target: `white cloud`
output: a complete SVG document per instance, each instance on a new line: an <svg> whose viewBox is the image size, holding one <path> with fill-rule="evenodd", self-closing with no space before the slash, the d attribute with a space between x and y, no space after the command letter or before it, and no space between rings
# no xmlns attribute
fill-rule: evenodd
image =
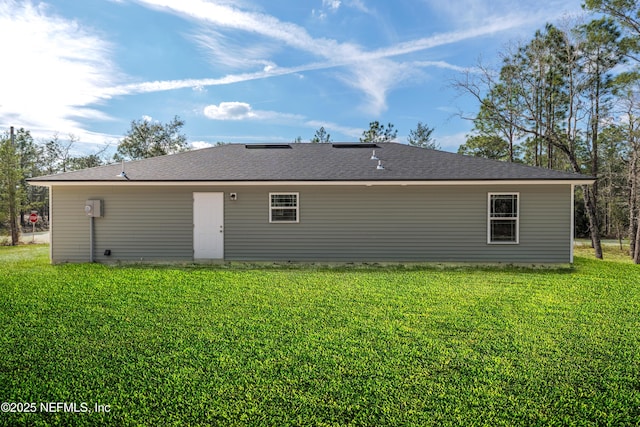
<svg viewBox="0 0 640 427"><path fill-rule="evenodd" d="M322 21L328 18L328 13L336 14L341 5L341 0L322 0L322 9L312 9L312 15Z"/></svg>
<svg viewBox="0 0 640 427"><path fill-rule="evenodd" d="M232 37L228 37L220 31L202 26L191 38L198 44L208 57L211 63L233 69L242 69L258 67L267 67L276 65L269 59L280 47L278 44L267 40L255 41L251 43L244 43Z"/></svg>
<svg viewBox="0 0 640 427"><path fill-rule="evenodd" d="M451 134L452 135L439 136L436 141L442 150L456 152L460 146L466 142L466 136L469 132L459 132L461 133Z"/></svg>
<svg viewBox="0 0 640 427"><path fill-rule="evenodd" d="M373 13L368 9L363 0L351 0L347 2L347 5L360 11L366 13Z"/></svg>
<svg viewBox="0 0 640 427"><path fill-rule="evenodd" d="M485 25L493 21L511 19L505 11L514 11L514 2L510 0L459 0L453 1L431 0L423 0L438 17L445 20L459 28L463 28L472 25ZM553 21L563 16L570 10L579 10L582 2L578 0L542 0L537 2L519 2L517 6L518 14L527 17L532 22L541 23Z"/></svg>
<svg viewBox="0 0 640 427"><path fill-rule="evenodd" d="M153 120L153 118L151 116L147 115L143 115L142 118L143 121L148 122L152 122Z"/></svg>
<svg viewBox="0 0 640 427"><path fill-rule="evenodd" d="M365 64L363 66L351 69L349 74L343 75L339 78L346 84L362 91L369 100L364 109L368 113L377 116L387 109L386 102L386 95L394 76L393 63L390 61L384 61L388 67L381 63L373 63L370 67ZM352 76L356 77L354 80Z"/></svg>
<svg viewBox="0 0 640 427"><path fill-rule="evenodd" d="M208 142L202 141L194 141L190 144L193 149L201 149L213 147L215 145Z"/></svg>
<svg viewBox="0 0 640 427"><path fill-rule="evenodd" d="M223 29L241 30L249 33L261 35L283 43L291 47L328 58L333 56L344 57L354 53L354 47L348 44L341 43L328 39L313 39L302 26L282 21L270 15L255 12L245 11L224 4L208 2L204 0L136 0L141 4L154 8L178 14L200 23L205 23Z"/></svg>
<svg viewBox="0 0 640 427"><path fill-rule="evenodd" d="M355 139L360 137L365 129L361 128L347 127L331 122L314 120L311 120L304 123L307 126L316 130L320 128L320 127L324 127L327 132L332 135L332 140L336 132L343 134Z"/></svg>
<svg viewBox="0 0 640 427"><path fill-rule="evenodd" d="M232 48L215 48L217 60L239 68L261 65L262 71L230 75L215 79L149 82L115 88L113 94L126 91L144 92L194 86L222 85L300 72L314 69L343 68L338 74L341 81L363 93L365 102L362 109L370 113L378 114L386 110L387 93L417 74L408 70L408 64L396 62L393 58L476 37L504 31L533 21L530 16L514 16L489 19L476 25L468 26L461 30L403 42L385 48L369 51L357 45L324 38L314 38L302 27L292 23L282 21L270 15L242 10L236 6L199 0L135 0L146 6L183 16L207 27L207 35L199 36L200 45L231 47L233 43L221 32L226 31L242 31L263 37L264 41L242 48L240 55ZM273 43L282 44L320 58L318 62L288 67L278 67L267 59L271 53L268 49L274 47ZM454 65L443 62L430 62L424 61L413 65L422 68L432 66L455 69ZM323 0L323 11L337 11L343 3L336 0ZM363 0L345 0L345 5L370 13Z"/></svg>
<svg viewBox="0 0 640 427"><path fill-rule="evenodd" d="M232 101L230 102L222 102L217 105L210 105L205 107L203 111L204 115L209 118L215 120L277 120L279 121L300 120L304 118L299 115L263 110L254 110L250 104L243 102Z"/></svg>
<svg viewBox="0 0 640 427"><path fill-rule="evenodd" d="M322 1L323 7L325 7L334 12L338 10L340 8L341 2L340 0L324 0Z"/></svg>
<svg viewBox="0 0 640 427"><path fill-rule="evenodd" d="M53 16L45 4L8 0L0 2L0 40L11 41L3 44L3 65L0 69L0 121L28 128L36 135L57 130L64 133L73 133L83 140L96 138L83 129L77 120L83 118L109 120L107 115L89 106L99 104L105 97L101 89L113 86L119 74L110 59L110 46L100 37L76 22Z"/></svg>
<svg viewBox="0 0 640 427"><path fill-rule="evenodd" d="M250 104L241 102L222 102L218 105L210 105L204 108L204 115L210 119L219 120L239 120L255 118L255 113L253 113Z"/></svg>
<svg viewBox="0 0 640 427"><path fill-rule="evenodd" d="M348 0L343 3L341 0L322 0L322 7L319 9L312 9L312 16L322 20L326 19L328 17L328 13L335 13L344 5L351 8L355 9L361 12L369 14L374 14L365 4L362 0Z"/></svg>
<svg viewBox="0 0 640 427"><path fill-rule="evenodd" d="M340 8L343 4L348 7L352 8L364 13L374 15L374 12L367 8L362 0L347 0L343 3L342 1L338 0L322 0L322 7L319 9L312 9L312 16L319 18L321 21L327 18L329 13L336 14Z"/></svg>
<svg viewBox="0 0 640 427"><path fill-rule="evenodd" d="M324 21L327 17L327 13L322 10L320 10L312 9L312 16L322 21Z"/></svg>
<svg viewBox="0 0 640 427"><path fill-rule="evenodd" d="M102 91L110 96L127 95L139 93L147 93L180 89L189 88L195 89L210 86L219 86L267 78L292 74L297 74L301 72L315 70L324 69L341 64L335 64L331 65L318 62L289 68L285 67L268 68L257 72L250 73L232 74L219 78L169 80L124 84Z"/></svg>
<svg viewBox="0 0 640 427"><path fill-rule="evenodd" d="M390 90L406 81L409 78L419 76L420 70L412 64L399 63L386 59L381 59L377 61L368 61L354 66L349 70L349 74L340 77L345 83L363 92L368 102L364 105L363 109L366 113L377 116L384 112L387 108L386 101L387 94ZM355 80L352 76L356 76Z"/></svg>
<svg viewBox="0 0 640 427"><path fill-rule="evenodd" d="M462 67L450 64L446 62L442 61L416 61L411 63L413 66L422 68L433 67L439 68L446 69L458 72L466 72L473 71L466 67Z"/></svg>

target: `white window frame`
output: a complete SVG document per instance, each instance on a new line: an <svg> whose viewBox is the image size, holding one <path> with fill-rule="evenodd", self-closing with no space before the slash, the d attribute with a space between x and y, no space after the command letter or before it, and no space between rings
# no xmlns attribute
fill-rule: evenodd
<svg viewBox="0 0 640 427"><path fill-rule="evenodd" d="M286 224L289 223L299 223L300 217L300 209L299 211L300 204L300 198L298 192L270 192L268 201L269 209L269 214L268 212L269 219L269 223L273 223L275 224L282 223ZM272 206L272 196L276 196L280 195L295 196L296 198L296 207L276 207ZM295 209L296 213L296 221L289 221L273 220L272 214L274 210L279 210L283 210L285 209L290 210Z"/></svg>
<svg viewBox="0 0 640 427"><path fill-rule="evenodd" d="M487 244L494 245L515 245L519 244L519 239L520 207L520 192L489 192L487 202ZM508 217L491 217L492 210L491 207L492 196L516 196L516 218ZM515 237L515 241L492 241L491 236L491 225L493 220L515 220L516 233Z"/></svg>

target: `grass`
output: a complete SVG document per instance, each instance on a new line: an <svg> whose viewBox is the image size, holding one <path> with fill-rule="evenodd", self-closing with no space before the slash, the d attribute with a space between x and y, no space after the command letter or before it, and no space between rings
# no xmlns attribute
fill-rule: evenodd
<svg viewBox="0 0 640 427"><path fill-rule="evenodd" d="M485 425L489 426L548 425L640 425L640 270L607 246L607 262L592 260L586 249L579 248L573 269L471 268L438 269L426 267L300 268L272 268L181 266L48 265L48 246L0 247L0 402L37 403L37 413L0 413L0 425L257 425L377 426L382 425ZM85 403L92 411L96 404L109 405L109 412L43 412L41 402Z"/></svg>

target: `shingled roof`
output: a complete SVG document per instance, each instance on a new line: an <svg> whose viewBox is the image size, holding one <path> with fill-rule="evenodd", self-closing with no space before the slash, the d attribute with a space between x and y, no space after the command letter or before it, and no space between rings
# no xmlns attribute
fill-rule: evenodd
<svg viewBox="0 0 640 427"><path fill-rule="evenodd" d="M56 183L89 182L173 182L288 181L492 181L497 180L540 181L579 181L585 183L594 179L584 175L474 157L394 143L362 144L326 144L293 143L289 144L231 144L124 163L126 178L119 176L124 166L117 164L34 178L29 181L34 184L51 185ZM373 150L378 160L372 159ZM383 169L377 168L380 161Z"/></svg>

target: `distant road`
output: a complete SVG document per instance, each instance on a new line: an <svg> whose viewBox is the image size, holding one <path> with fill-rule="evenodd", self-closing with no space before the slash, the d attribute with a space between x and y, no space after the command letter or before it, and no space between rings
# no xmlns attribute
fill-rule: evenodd
<svg viewBox="0 0 640 427"><path fill-rule="evenodd" d="M42 231L44 232L28 233L22 233L20 237L20 241L24 243L31 243L33 242L41 244L46 243L50 243L50 236L48 231ZM35 239L33 238L35 233Z"/></svg>

